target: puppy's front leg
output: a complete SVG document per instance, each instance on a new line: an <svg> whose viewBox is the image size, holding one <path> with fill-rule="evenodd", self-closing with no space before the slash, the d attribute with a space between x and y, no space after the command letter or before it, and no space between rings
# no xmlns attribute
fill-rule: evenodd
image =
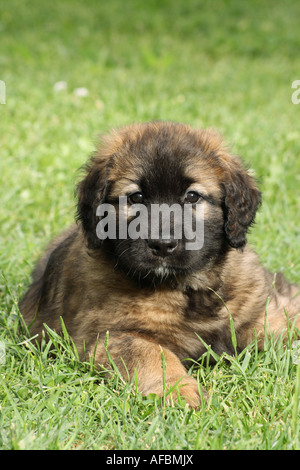
<svg viewBox="0 0 300 470"><path fill-rule="evenodd" d="M167 392L175 386L174 390L170 394L176 401L177 390L190 406L195 408L201 403L197 381L188 375L186 370L176 355L168 349L158 344L146 339L131 335L110 333L108 349L110 355L125 379L130 380L133 378L136 370L139 391L144 395L153 393L162 396L164 391L164 383ZM107 352L104 346L98 344L95 356L95 360L100 364L107 366L108 364Z"/></svg>

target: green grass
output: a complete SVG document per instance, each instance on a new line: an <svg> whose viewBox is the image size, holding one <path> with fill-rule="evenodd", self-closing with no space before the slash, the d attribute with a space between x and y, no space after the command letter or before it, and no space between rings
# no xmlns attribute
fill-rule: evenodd
<svg viewBox="0 0 300 470"><path fill-rule="evenodd" d="M204 363L193 372L210 393L210 400L201 411L191 411L184 405L161 407L153 397L143 398L136 391L135 384L125 384L116 373L105 379L97 374L92 363L80 364L67 340L53 337L57 357L50 356L47 344L39 351L16 330L17 300L25 291L33 265L48 240L71 222L74 216L74 186L78 178L77 170L92 151L99 134L129 122L157 119L169 119L203 127L213 127L221 131L236 153L242 155L255 171L261 182L263 205L249 239L268 269L281 270L291 281L300 282L299 194L300 154L299 106L291 104L292 82L300 78L297 60L300 44L298 23L300 5L297 0L286 2L259 0L244 3L237 0L180 0L77 1L11 0L1 6L0 29L0 79L6 83L6 105L0 104L0 269L0 303L1 319L0 340L5 346L5 362L0 367L0 448L5 449L255 449L299 449L299 368L291 341L286 349L272 342L264 353L258 353L254 344L238 358L228 361L221 357L213 368ZM75 96L74 88L86 87L90 93L85 97ZM66 81L67 88L58 92L53 87L58 81Z"/></svg>

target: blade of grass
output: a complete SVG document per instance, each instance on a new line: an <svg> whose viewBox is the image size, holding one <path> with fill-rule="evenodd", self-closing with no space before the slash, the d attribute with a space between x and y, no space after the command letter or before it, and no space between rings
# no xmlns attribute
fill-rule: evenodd
<svg viewBox="0 0 300 470"><path fill-rule="evenodd" d="M238 356L237 349L237 341L234 324L234 321L230 311L229 310L226 303L224 301L220 295L211 288L209 286L209 290L211 290L222 302L225 307L227 312L229 316L230 327L232 344L234 349L235 354L236 358Z"/></svg>

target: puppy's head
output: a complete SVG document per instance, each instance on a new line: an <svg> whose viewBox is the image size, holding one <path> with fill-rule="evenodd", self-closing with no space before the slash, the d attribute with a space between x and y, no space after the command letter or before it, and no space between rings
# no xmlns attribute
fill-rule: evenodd
<svg viewBox="0 0 300 470"><path fill-rule="evenodd" d="M127 275L141 284L166 282L200 270L213 260L217 261L231 248L242 249L246 243L247 230L253 221L260 201L260 193L253 178L249 175L238 158L231 156L223 146L221 138L212 131L196 130L183 124L154 122L128 126L104 138L100 148L87 165L87 174L78 187L78 218L81 222L90 249L103 249ZM195 236L193 245L191 234Z"/></svg>

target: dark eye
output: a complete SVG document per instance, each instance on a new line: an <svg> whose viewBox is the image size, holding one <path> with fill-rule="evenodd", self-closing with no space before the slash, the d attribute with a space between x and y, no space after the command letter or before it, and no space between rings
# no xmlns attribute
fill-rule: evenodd
<svg viewBox="0 0 300 470"><path fill-rule="evenodd" d="M201 197L198 193L194 191L191 191L187 193L185 199L185 203L193 204L198 202L201 198Z"/></svg>
<svg viewBox="0 0 300 470"><path fill-rule="evenodd" d="M128 199L129 199L129 202L132 203L136 204L143 203L144 197L143 199L143 194L141 192L138 192L131 194Z"/></svg>

